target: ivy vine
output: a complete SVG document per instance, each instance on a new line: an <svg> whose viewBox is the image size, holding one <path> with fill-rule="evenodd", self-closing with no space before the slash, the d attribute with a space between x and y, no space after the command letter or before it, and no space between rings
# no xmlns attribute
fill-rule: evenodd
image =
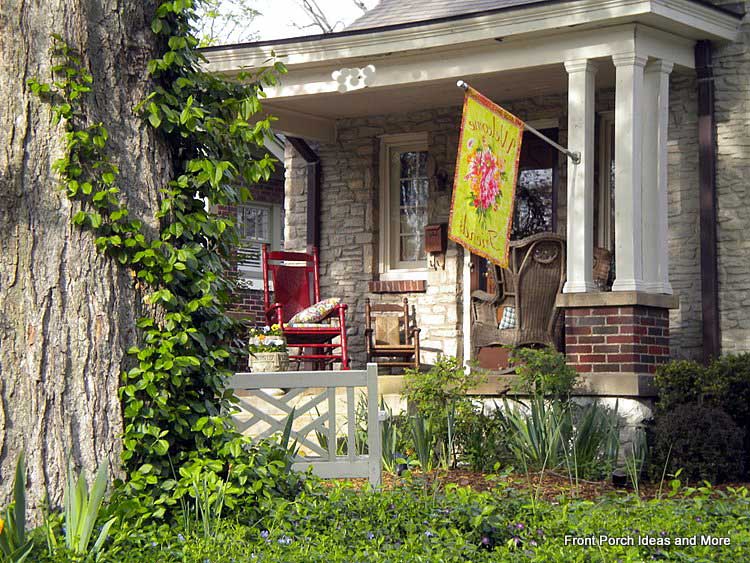
<svg viewBox="0 0 750 563"><path fill-rule="evenodd" d="M123 374L119 391L124 415L123 460L127 478L121 490L140 500L141 513L160 518L187 493L198 475L210 475L212 484L227 478L226 503L232 508L233 494L271 495L275 487L257 486L261 477L279 475L288 466L283 453L267 445L252 443L238 435L229 418L233 397L226 384L237 349L233 345L238 325L224 313L232 290L226 259L237 238L233 222L209 211L216 206L240 204L251 196L246 186L269 178L275 162L263 149L264 136L270 133L270 119L257 119L264 85L273 85L284 66L278 63L245 80L228 81L204 72L190 22L195 16L192 0L163 1L151 24L152 31L163 40L163 56L148 63L148 72L156 87L135 109L170 145L175 175L161 191L158 235L149 234L143 221L132 215L120 197L119 170L107 153L108 132L103 123L92 123L85 108L93 80L80 56L60 35L53 35L54 80L50 83L29 80L30 89L51 104L54 122L62 122L65 130L65 156L54 164L67 197L81 205L72 222L94 233L97 248L131 270L143 289L144 300L154 314L138 319L141 341L129 350L134 366Z"/></svg>

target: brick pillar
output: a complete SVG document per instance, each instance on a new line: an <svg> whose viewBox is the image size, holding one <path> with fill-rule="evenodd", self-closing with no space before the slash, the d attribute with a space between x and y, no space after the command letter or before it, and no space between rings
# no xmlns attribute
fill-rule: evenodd
<svg viewBox="0 0 750 563"><path fill-rule="evenodd" d="M654 374L657 365L666 362L670 356L669 337L669 312L667 308L642 305L624 305L622 306L596 306L567 308L565 312L565 350L568 364L572 365L579 373L609 373Z"/></svg>

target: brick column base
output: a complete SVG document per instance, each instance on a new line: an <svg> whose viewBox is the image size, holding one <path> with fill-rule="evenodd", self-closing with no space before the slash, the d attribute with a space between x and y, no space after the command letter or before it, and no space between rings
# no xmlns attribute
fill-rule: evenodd
<svg viewBox="0 0 750 563"><path fill-rule="evenodd" d="M580 373L602 373L654 374L656 366L667 361L670 355L669 338L669 312L667 308L642 305L629 305L625 306L597 306L565 308L565 350L568 363Z"/></svg>

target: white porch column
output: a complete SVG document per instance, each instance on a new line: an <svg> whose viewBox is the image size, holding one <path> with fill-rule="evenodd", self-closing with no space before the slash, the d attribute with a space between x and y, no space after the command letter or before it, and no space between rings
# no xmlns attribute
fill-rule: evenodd
<svg viewBox="0 0 750 563"><path fill-rule="evenodd" d="M567 280L563 289L564 293L575 293L596 291L596 286L593 281L593 215L595 92L595 79L597 68L591 60L582 59L564 62L569 76L568 105L568 146L571 150L580 152L581 160L579 164L575 164L568 158L567 221Z"/></svg>
<svg viewBox="0 0 750 563"><path fill-rule="evenodd" d="M672 289L669 280L668 225L668 190L667 181L668 159L667 139L668 133L669 87L669 76L674 64L663 60L653 60L646 65L644 79L644 108L642 196L643 230L642 250L643 256L643 276L646 291L653 293L661 293L672 294Z"/></svg>
<svg viewBox="0 0 750 563"><path fill-rule="evenodd" d="M612 291L642 291L647 288L643 278L642 243L642 158L644 95L644 67L648 58L631 53L612 56L616 69L615 136L615 243L616 277Z"/></svg>

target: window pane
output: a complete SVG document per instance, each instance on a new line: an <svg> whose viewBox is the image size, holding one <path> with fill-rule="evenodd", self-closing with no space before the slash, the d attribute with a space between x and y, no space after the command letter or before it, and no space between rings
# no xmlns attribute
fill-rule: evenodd
<svg viewBox="0 0 750 563"><path fill-rule="evenodd" d="M238 230L240 239L271 243L270 222L270 208L257 206L243 206L238 209Z"/></svg>
<svg viewBox="0 0 750 563"><path fill-rule="evenodd" d="M410 261L412 262L421 260L425 258L424 247L422 237L412 236L401 236L400 255L400 261Z"/></svg>
<svg viewBox="0 0 750 563"><path fill-rule="evenodd" d="M396 166L392 173L398 177L394 189L398 191L398 206L394 201L393 213L397 213L399 217L392 217L395 223L394 234L398 239L392 243L397 250L399 262L416 262L424 259L426 255L424 249L424 228L427 222L427 206L429 195L429 183L426 174L427 151L406 151L400 153L395 162Z"/></svg>

